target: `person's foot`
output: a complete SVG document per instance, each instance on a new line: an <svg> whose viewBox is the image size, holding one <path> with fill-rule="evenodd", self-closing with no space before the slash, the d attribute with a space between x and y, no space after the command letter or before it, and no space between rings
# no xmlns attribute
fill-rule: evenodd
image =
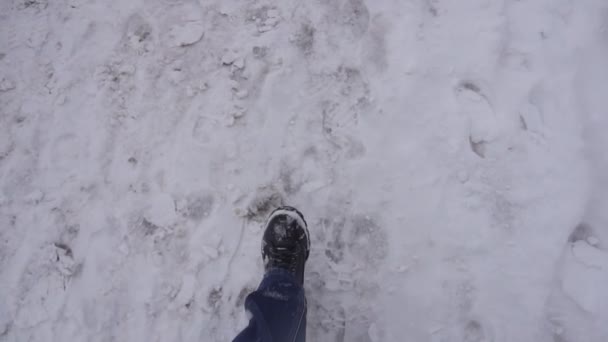
<svg viewBox="0 0 608 342"><path fill-rule="evenodd" d="M292 207L284 206L273 211L269 216L263 237L262 244L262 254L266 272L273 269L283 269L288 271L295 276L296 280L303 285L305 263L310 253L310 244L309 235L306 222L303 216L299 211Z"/></svg>

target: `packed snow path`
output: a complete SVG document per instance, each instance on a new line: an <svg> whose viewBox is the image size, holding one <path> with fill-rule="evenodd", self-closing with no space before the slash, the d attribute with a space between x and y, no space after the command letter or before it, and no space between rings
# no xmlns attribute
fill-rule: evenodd
<svg viewBox="0 0 608 342"><path fill-rule="evenodd" d="M309 223L313 247L306 271L309 341L331 342L427 341L432 342L604 342L608 340L608 67L608 3L603 0L313 0L309 1L163 0L1 0L0 5L0 341L228 341L247 323L242 301L258 285L263 269L259 248L263 221L270 210L281 203L301 208Z"/></svg>

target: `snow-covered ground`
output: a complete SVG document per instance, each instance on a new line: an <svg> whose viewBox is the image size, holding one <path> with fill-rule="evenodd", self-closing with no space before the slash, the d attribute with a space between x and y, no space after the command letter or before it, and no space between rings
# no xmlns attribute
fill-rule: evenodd
<svg viewBox="0 0 608 342"><path fill-rule="evenodd" d="M223 0L0 0L0 341L229 341L246 323L243 299L259 282L263 269L259 251L262 223L271 208L283 203L299 207L310 222L313 249L306 274L310 342L453 341L608 342L608 16L606 0L273 0L251 1Z"/></svg>

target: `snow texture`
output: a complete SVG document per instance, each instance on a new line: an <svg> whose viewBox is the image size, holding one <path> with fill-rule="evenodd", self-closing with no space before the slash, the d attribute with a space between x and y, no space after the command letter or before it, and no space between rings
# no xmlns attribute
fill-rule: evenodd
<svg viewBox="0 0 608 342"><path fill-rule="evenodd" d="M305 214L313 243L304 281L308 300L308 337L310 341L608 342L608 95L608 3L604 0L467 0L309 0L132 0L4 0L0 2L0 341L229 341L248 322L243 300L258 284L264 271L259 249L263 222L271 210L282 204L294 205Z"/></svg>

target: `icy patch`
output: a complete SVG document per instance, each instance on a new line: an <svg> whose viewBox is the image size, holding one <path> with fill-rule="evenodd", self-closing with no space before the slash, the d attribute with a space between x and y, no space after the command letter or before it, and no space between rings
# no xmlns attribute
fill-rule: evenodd
<svg viewBox="0 0 608 342"><path fill-rule="evenodd" d="M178 46L182 47L195 44L203 38L205 31L205 26L201 14L201 8L186 6L179 17L169 28L168 36L173 46Z"/></svg>
<svg viewBox="0 0 608 342"><path fill-rule="evenodd" d="M172 27L169 34L175 46L186 46L194 44L200 40L201 40L204 34L204 26L199 22L188 22L186 23Z"/></svg>

